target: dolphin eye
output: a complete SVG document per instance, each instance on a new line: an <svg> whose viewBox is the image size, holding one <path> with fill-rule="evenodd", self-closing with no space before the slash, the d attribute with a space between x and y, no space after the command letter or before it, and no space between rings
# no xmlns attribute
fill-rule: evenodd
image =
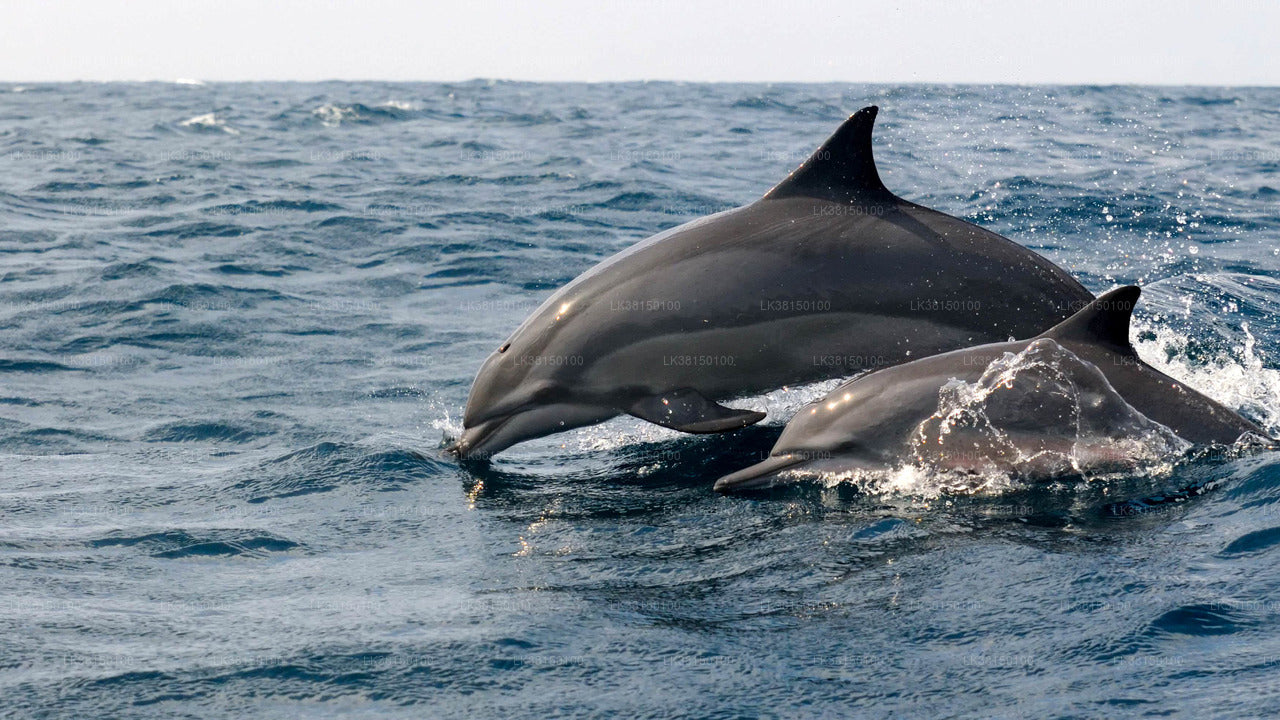
<svg viewBox="0 0 1280 720"><path fill-rule="evenodd" d="M510 342L505 342L497 351L499 354L504 353L508 350L510 346Z"/></svg>

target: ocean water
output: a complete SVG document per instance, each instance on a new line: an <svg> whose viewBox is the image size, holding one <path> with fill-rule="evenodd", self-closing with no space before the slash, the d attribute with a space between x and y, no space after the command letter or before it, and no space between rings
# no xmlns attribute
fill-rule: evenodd
<svg viewBox="0 0 1280 720"><path fill-rule="evenodd" d="M885 183L903 197L982 224L1048 256L1097 293L1120 283L1142 284L1136 344L1144 358L1277 432L1280 423L1280 89L1215 88L634 84L0 84L0 715L18 717L961 717L1262 716L1280 713L1280 454L1220 451L1171 458L1161 471L1072 478L956 495L920 473L876 490L816 482L745 498L712 493L714 478L758 460L793 409L831 385L785 389L753 402L772 410L767 423L729 436L689 437L626 418L514 447L487 467L461 467L440 451L457 434L468 387L484 356L553 290L607 256L662 229L756 199L808 155L854 109L881 105L875 150Z"/></svg>

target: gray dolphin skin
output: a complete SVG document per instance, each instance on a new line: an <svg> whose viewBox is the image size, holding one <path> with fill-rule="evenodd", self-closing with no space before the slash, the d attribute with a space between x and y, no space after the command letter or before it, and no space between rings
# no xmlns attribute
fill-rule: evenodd
<svg viewBox="0 0 1280 720"><path fill-rule="evenodd" d="M762 420L764 413L726 407L717 403L790 385L838 377L962 347L1036 334L1094 299L1082 285L1043 257L983 228L898 198L881 183L872 154L872 128L878 108L868 107L854 114L800 167L757 202L669 229L603 261L553 294L484 362L470 391L461 438L448 449L458 456L485 459L515 443L595 423L626 413L686 433L711 433L738 429Z"/></svg>
<svg viewBox="0 0 1280 720"><path fill-rule="evenodd" d="M1108 292L1067 320L1032 339L992 344L949 352L872 372L843 384L823 398L801 409L785 429L765 461L719 479L714 486L718 492L767 487L781 479L778 474L807 469L838 471L842 469L888 467L909 453L918 428L939 409L940 390L954 379L974 383L991 363L1009 353L1022 353L1037 343L1042 346L1056 344L1090 366L1080 365L1092 374L1102 373L1094 385L1106 390L1088 396L1097 409L1112 388L1130 411L1134 410L1192 444L1232 443L1248 432L1268 440L1267 433L1254 423L1141 361L1129 341L1130 316L1141 291L1133 285ZM1037 418L1050 399L1043 392L1031 394L1026 410L1034 426L1051 426L1052 417ZM1088 377L1078 385L1090 385Z"/></svg>

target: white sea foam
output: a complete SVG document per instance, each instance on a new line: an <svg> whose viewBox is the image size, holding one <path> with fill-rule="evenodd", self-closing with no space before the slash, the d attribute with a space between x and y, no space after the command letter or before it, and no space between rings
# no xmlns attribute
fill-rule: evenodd
<svg viewBox="0 0 1280 720"><path fill-rule="evenodd" d="M378 107L382 107L404 111L414 111L420 108L417 104L412 102L393 100L389 100L378 105Z"/></svg>
<svg viewBox="0 0 1280 720"><path fill-rule="evenodd" d="M359 113L357 109L350 106L327 103L312 110L312 114L319 119L324 126L329 127L336 127L340 125L344 122L359 117Z"/></svg>
<svg viewBox="0 0 1280 720"><path fill-rule="evenodd" d="M238 130L228 125L225 120L215 112L209 113L192 117L179 123L180 126L199 130L206 130L219 131L234 135L240 134Z"/></svg>

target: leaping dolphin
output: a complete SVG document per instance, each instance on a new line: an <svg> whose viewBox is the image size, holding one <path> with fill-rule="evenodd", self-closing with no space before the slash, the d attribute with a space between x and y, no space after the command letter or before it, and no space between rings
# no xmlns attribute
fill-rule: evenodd
<svg viewBox="0 0 1280 720"><path fill-rule="evenodd" d="M1038 475L1046 459L1083 453L1087 462L1124 462L1113 451L1123 452L1130 435L1169 432L1192 444L1233 443L1248 433L1268 441L1267 431L1222 405L1153 368L1139 358L1129 341L1130 316L1141 291L1133 285L1108 292L1067 320L1030 340L990 344L936 355L867 374L847 382L795 414L765 461L719 479L714 486L718 492L766 487L797 471L839 472L857 469L882 469L907 459L948 460L951 467L1009 469L1013 463ZM1033 372L1003 410L1005 423L963 412L949 416L942 413L949 383L976 383L1004 360L1020 357ZM994 376L993 389L1015 390L1016 371Z"/></svg>
<svg viewBox="0 0 1280 720"><path fill-rule="evenodd" d="M1039 333L1094 299L1082 285L1045 258L993 232L897 197L882 184L872 156L872 128L878 108L869 106L852 115L813 155L757 202L669 229L601 262L553 294L483 364L472 387L464 416L464 432L450 449L459 456L486 458L516 443L628 414L691 434L741 429L762 419L765 413L722 406L718 401L765 392L787 385L838 377L962 347Z"/></svg>

